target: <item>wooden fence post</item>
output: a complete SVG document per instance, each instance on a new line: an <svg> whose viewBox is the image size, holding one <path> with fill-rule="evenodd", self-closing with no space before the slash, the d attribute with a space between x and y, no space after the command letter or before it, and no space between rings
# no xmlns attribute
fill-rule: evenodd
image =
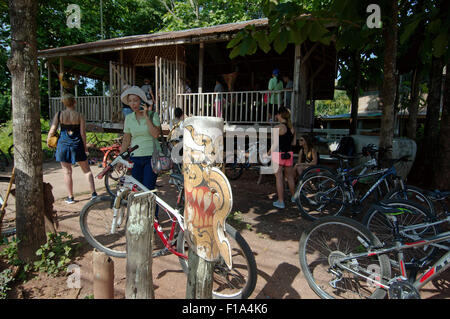
<svg viewBox="0 0 450 319"><path fill-rule="evenodd" d="M126 278L126 286L125 297L128 299L153 299L154 295L152 275L152 264L153 242L154 235L153 228L154 217L156 206L154 193L147 192L145 193L135 194L131 193L128 197L128 217L126 233L127 249Z"/></svg>
<svg viewBox="0 0 450 319"><path fill-rule="evenodd" d="M94 249L93 254L93 263L94 279L93 283L94 299L114 299L114 263L111 258L104 253L98 251Z"/></svg>

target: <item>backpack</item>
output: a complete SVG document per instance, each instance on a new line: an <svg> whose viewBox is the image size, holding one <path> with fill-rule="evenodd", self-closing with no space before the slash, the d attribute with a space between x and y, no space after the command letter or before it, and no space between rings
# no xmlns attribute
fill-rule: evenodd
<svg viewBox="0 0 450 319"><path fill-rule="evenodd" d="M354 140L351 136L346 136L342 138L341 139L337 148L333 153L348 156L354 156L356 152L356 148L355 145Z"/></svg>

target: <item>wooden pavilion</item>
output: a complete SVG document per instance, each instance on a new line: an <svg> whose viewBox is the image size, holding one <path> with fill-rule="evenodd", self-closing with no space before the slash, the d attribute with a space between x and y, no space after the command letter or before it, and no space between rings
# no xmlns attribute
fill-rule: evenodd
<svg viewBox="0 0 450 319"><path fill-rule="evenodd" d="M122 105L119 97L125 85L142 85L144 77L151 79L163 128L170 124L175 106L182 108L187 116L220 116L224 118L225 128L230 130L237 125L241 126L270 125L270 118L260 110L267 102L267 86L273 69L278 68L282 75L289 75L293 82L292 93L280 92L279 99L291 106L293 123L298 131L313 131L314 100L333 99L336 73L336 50L333 42L328 46L307 41L300 45L289 44L284 53L280 55L273 50L266 54L259 50L253 55L229 59L230 50L225 47L236 33L249 25L253 25L257 28L268 28L268 19L260 19L250 21L179 31L123 37L42 50L38 51L38 57L45 60L48 69L49 85L50 79L60 73L86 77L103 81L106 87L102 96L76 96L78 110L84 114L91 127L100 127L106 131L121 131L123 127ZM57 97L49 95L49 112L51 117L62 108L61 95ZM216 78L224 79L225 92L213 93ZM189 83L193 93L186 93L186 83Z"/></svg>

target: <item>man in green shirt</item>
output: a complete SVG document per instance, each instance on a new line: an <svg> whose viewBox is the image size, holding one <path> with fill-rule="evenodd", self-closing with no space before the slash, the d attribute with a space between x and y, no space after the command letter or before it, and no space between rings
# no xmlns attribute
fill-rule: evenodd
<svg viewBox="0 0 450 319"><path fill-rule="evenodd" d="M274 111L274 114L276 114L281 103L281 94L279 93L272 93L270 94L269 103L269 118L271 119ZM272 91L276 91L283 90L283 81L282 81L278 79L279 75L279 69L274 69L272 73L272 76L268 84L268 90Z"/></svg>

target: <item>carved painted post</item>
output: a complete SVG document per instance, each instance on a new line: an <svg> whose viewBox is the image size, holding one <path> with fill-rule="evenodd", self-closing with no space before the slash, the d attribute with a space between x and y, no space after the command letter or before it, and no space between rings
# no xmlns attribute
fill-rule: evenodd
<svg viewBox="0 0 450 319"><path fill-rule="evenodd" d="M188 273L186 299L205 299L212 298L213 269L216 262L221 256L230 269L232 265L230 245L225 234L225 221L232 208L232 194L230 185L225 175L216 165L222 163L223 151L223 119L214 117L192 117L185 120L184 125L183 150L184 179L185 187L185 236L189 246Z"/></svg>

